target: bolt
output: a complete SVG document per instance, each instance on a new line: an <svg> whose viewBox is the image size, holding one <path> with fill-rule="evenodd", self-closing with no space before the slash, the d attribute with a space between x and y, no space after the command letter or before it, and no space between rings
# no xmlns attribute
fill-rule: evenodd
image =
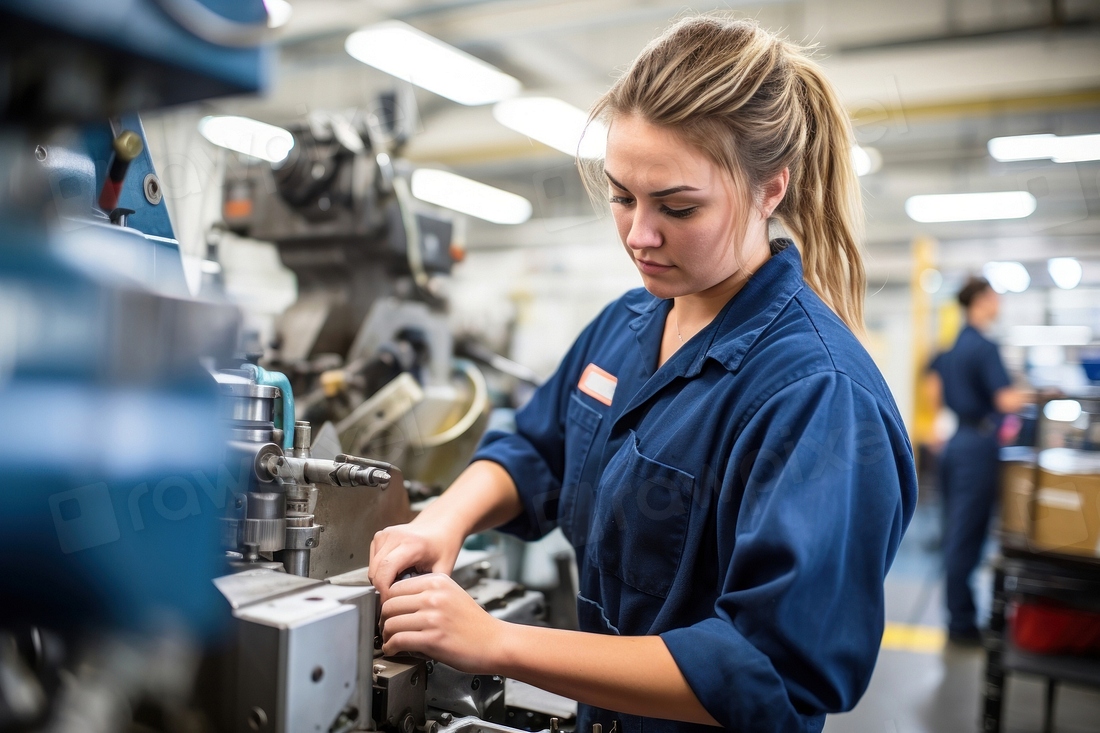
<svg viewBox="0 0 1100 733"><path fill-rule="evenodd" d="M248 724L250 729L254 731L261 731L267 728L268 719L265 711L259 707L253 707L250 712L248 718Z"/></svg>
<svg viewBox="0 0 1100 733"><path fill-rule="evenodd" d="M161 202L163 194L158 177L152 173L148 173L143 180L143 189L146 200L151 204L155 206Z"/></svg>
<svg viewBox="0 0 1100 733"><path fill-rule="evenodd" d="M481 686L481 682L480 678L475 677L471 683L471 688L475 691L479 690L480 686Z"/></svg>
<svg viewBox="0 0 1100 733"><path fill-rule="evenodd" d="M410 679L410 685L416 687L419 683L419 673L413 673Z"/></svg>
<svg viewBox="0 0 1100 733"><path fill-rule="evenodd" d="M35 156L38 161L42 162L46 160L47 156L47 148L42 145L38 145L35 149Z"/></svg>
<svg viewBox="0 0 1100 733"><path fill-rule="evenodd" d="M315 544L315 540L311 537L306 539L305 543L306 547L310 547L311 549Z"/></svg>
<svg viewBox="0 0 1100 733"><path fill-rule="evenodd" d="M402 718L400 726L402 733L414 733L416 725L415 724L415 720L411 713L406 713L404 717Z"/></svg>

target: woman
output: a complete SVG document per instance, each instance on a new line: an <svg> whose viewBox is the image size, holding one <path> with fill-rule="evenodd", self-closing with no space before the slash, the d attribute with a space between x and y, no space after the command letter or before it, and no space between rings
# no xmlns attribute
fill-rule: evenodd
<svg viewBox="0 0 1100 733"><path fill-rule="evenodd" d="M821 70L794 47L747 22L694 17L680 22L651 44L592 111L610 127L602 175L619 233L645 284L611 305L580 335L555 374L517 415L516 434L488 433L470 465L445 494L410 524L378 532L372 547L371 578L381 592L384 652L419 651L466 671L507 675L581 701L578 731L597 723L629 733L720 725L740 731L820 731L825 713L851 709L869 682L883 628L883 581L914 507L917 493L910 444L888 388L854 334L862 329L863 270L857 245L860 210L847 117ZM580 632L511 625L486 615L448 576L465 535L495 526L531 540L560 525L578 552ZM772 220L782 223L797 241L767 238ZM394 582L410 566L429 574Z"/></svg>

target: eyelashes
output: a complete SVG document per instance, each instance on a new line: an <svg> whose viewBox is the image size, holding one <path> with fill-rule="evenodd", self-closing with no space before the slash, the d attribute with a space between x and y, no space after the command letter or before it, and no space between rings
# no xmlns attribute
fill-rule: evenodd
<svg viewBox="0 0 1100 733"><path fill-rule="evenodd" d="M698 206L693 206L681 209L674 209L664 205L660 205L660 211L673 218L682 219L689 217L698 209ZM616 196L612 196L609 200L611 204L616 204L626 206L634 204L634 199L628 197Z"/></svg>
<svg viewBox="0 0 1100 733"><path fill-rule="evenodd" d="M686 218L696 211L698 207L694 206L682 209L673 209L666 206L662 205L661 210L666 214L675 218Z"/></svg>

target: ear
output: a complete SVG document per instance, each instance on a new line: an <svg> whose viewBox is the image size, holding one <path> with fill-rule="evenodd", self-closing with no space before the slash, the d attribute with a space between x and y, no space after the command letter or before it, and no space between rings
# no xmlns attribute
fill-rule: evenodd
<svg viewBox="0 0 1100 733"><path fill-rule="evenodd" d="M782 201L786 193L790 178L790 172L788 167L784 167L778 174L764 184L763 189L763 196L761 202L761 212L764 218L770 217Z"/></svg>

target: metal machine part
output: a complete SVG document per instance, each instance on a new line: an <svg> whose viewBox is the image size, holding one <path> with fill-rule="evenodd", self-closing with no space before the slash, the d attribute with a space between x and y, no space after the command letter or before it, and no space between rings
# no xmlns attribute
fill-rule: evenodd
<svg viewBox="0 0 1100 733"><path fill-rule="evenodd" d="M194 31L200 27L164 13L165 8L191 6L205 10L209 20L231 25L265 23L266 13L262 1L217 4L225 17L195 2L135 1L86 3L79 0L6 0L0 10L0 65L8 69L9 84L0 107L0 117L38 125L72 121L97 121L126 111L176 105L229 94L242 94L260 91L266 79L271 50L258 47L263 37L250 38L250 43L227 47L222 38L198 36Z"/></svg>
<svg viewBox="0 0 1100 733"><path fill-rule="evenodd" d="M219 722L219 730L245 733L252 730L278 731L381 730L409 733L439 725L439 720L456 716L476 716L481 720L501 723L506 720L505 680L496 676L467 674L423 658L407 655L382 657L378 618L378 595L369 580L366 567L330 577L327 582L255 567L214 581L232 611L235 626L227 657L221 660L221 671L206 676L221 681L214 686L214 701L208 705ZM486 576L494 571L492 556L484 552L463 552L455 574L471 586L470 595L493 606L494 615L523 624L532 616L526 612L509 615L511 606L501 600L528 596L520 585ZM326 679L340 684L321 684Z"/></svg>
<svg viewBox="0 0 1100 733"><path fill-rule="evenodd" d="M257 239L275 242L285 265L297 274L300 298L281 319L278 366L301 365L319 354L338 354L350 363L349 348L373 303L410 285L413 290L402 295L429 303L436 309L436 319L445 325L445 313L439 310L440 300L428 285L431 276L449 273L453 265L451 220L424 207L412 212L413 202L401 199L394 188L393 160L399 152L391 143L402 138L372 126L369 113L350 117L316 111L300 123L288 126L295 142L287 159L276 166L257 164L227 174L225 218L230 229ZM391 128L404 124L407 120L393 118ZM441 355L445 367L450 352Z"/></svg>
<svg viewBox="0 0 1100 733"><path fill-rule="evenodd" d="M419 728L423 728L426 721L426 704L428 677L427 662L408 656L396 657L380 657L374 661L372 669L374 681L373 713L375 724L379 727L402 733L413 733Z"/></svg>
<svg viewBox="0 0 1100 733"><path fill-rule="evenodd" d="M283 375L246 365L242 369L220 371L214 374L221 388L223 417L234 439L226 449L232 465L250 465L245 486L240 488L224 519L227 548L239 553L244 564L265 561L261 554L271 554L290 573L301 576L334 574L354 567L354 551L348 552L347 563L328 563L311 574L313 552L322 545L323 524L315 512L320 496L331 488L349 488L355 492L348 503L363 507L378 503L364 499L363 492L384 492L395 479L403 487L401 473L390 464L340 453L333 459L313 458L310 444L313 430L308 422L293 420L294 401L270 383L285 383ZM273 422L278 411L292 439L289 451L278 446L279 431ZM390 522L407 520L405 511L395 516L375 517ZM360 550L360 565L370 547ZM362 526L349 526L359 535ZM327 487L323 493L318 490L318 484ZM262 377L268 384L256 383Z"/></svg>
<svg viewBox="0 0 1100 733"><path fill-rule="evenodd" d="M230 605L235 622L234 638L220 675L222 683L211 706L222 731L297 733L309 731L349 730L371 719L371 698L359 675L371 673L360 665L360 648L372 648L377 597L374 588L336 585L259 569L217 579L215 583Z"/></svg>
<svg viewBox="0 0 1100 733"><path fill-rule="evenodd" d="M446 712L460 716L475 716L480 719L504 724L506 718L505 691L505 679L494 675L470 675L438 662L428 662L427 704L436 711Z"/></svg>
<svg viewBox="0 0 1100 733"><path fill-rule="evenodd" d="M269 455L265 457L262 467L265 472L273 478L288 479L306 483L322 483L334 486L359 486L377 488L384 490L389 486L391 475L386 469L372 466L362 466L347 462L338 462L330 460Z"/></svg>

